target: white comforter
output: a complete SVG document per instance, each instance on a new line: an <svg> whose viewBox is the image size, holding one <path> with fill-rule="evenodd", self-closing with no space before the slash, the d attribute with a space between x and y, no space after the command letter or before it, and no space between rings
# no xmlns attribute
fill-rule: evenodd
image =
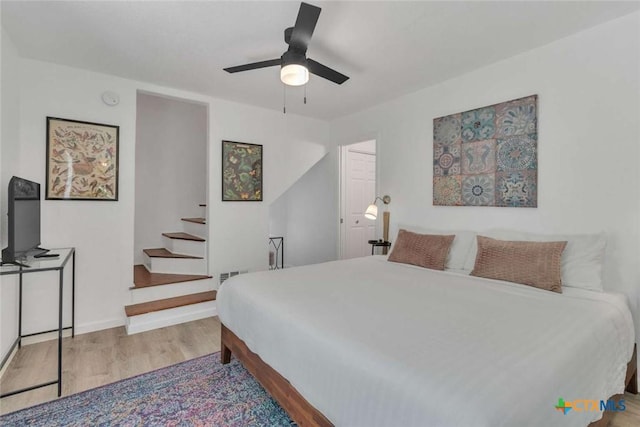
<svg viewBox="0 0 640 427"><path fill-rule="evenodd" d="M283 376L336 426L584 426L601 417L601 412L570 412L565 415L554 408L561 396L564 400L587 399L601 400L623 391L626 365L632 354L634 337L633 324L626 300L618 295L565 288L563 295L520 285L424 269L385 261L385 257L368 257L282 270L241 275L226 281L218 293L219 319L267 363Z"/></svg>

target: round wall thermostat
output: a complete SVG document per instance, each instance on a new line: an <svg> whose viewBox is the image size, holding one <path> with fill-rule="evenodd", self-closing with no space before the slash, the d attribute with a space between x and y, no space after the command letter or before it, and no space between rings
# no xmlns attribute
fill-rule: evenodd
<svg viewBox="0 0 640 427"><path fill-rule="evenodd" d="M118 105L120 100L119 96L116 92L110 91L105 91L102 95L102 100L106 105L110 106L114 106Z"/></svg>

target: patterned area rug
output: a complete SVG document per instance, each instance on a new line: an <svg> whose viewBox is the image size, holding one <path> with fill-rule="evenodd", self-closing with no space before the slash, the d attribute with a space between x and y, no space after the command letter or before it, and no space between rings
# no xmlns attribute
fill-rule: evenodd
<svg viewBox="0 0 640 427"><path fill-rule="evenodd" d="M283 410L254 379L235 358L229 365L221 365L219 353L215 353L164 368L5 415L0 417L0 425L15 426L116 426L289 426L295 425Z"/></svg>

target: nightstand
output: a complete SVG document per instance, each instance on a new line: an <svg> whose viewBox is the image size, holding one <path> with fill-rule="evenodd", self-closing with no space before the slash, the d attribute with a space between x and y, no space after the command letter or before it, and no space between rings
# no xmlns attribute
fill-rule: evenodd
<svg viewBox="0 0 640 427"><path fill-rule="evenodd" d="M371 255L374 255L376 246L377 247L382 247L383 249L383 254L386 255L388 251L388 249L391 245L391 242L387 241L377 240L369 240L368 242L371 246Z"/></svg>

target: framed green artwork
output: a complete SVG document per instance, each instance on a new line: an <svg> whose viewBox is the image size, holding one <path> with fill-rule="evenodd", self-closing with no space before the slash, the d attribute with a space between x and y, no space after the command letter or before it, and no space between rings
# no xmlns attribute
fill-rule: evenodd
<svg viewBox="0 0 640 427"><path fill-rule="evenodd" d="M262 168L263 158L263 149L262 145L253 144L228 141L222 141L222 201L263 201L263 172Z"/></svg>

